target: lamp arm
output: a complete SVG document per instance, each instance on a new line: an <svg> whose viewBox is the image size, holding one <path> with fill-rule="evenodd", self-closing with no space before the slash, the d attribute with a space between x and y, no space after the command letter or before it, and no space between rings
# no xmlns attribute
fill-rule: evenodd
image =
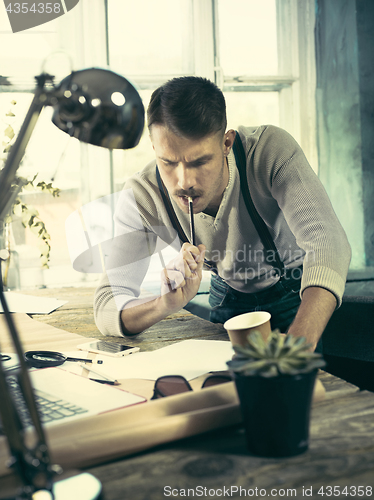
<svg viewBox="0 0 374 500"><path fill-rule="evenodd" d="M55 88L53 76L43 73L36 78L37 85L32 102L16 139L9 153L4 166L0 173L0 222L4 220L21 183L16 181L16 173L42 109L49 105L55 107L56 116L54 122L60 129L81 141L111 149L128 149L136 146L140 139L144 124L144 108L140 97L135 88L123 77L110 71L91 68L91 69L73 72ZM7 305L3 290L0 286L0 298L11 337L20 361L20 366L16 372L23 399L34 426L34 446L28 446L28 434L25 429L9 388L9 373L4 370L0 359L0 397L2 401L0 412L12 459L11 463L23 481L24 486L18 498L29 499L33 498L33 493L42 489L49 490L54 499L52 478L55 473L62 471L58 467L51 465L45 437L36 406L34 395L20 340ZM100 487L95 494L96 499L102 487L99 482ZM46 88L47 81L53 88Z"/></svg>
<svg viewBox="0 0 374 500"><path fill-rule="evenodd" d="M15 469L17 473L21 478L25 487L34 491L38 489L46 489L51 491L53 477L58 470L51 465L45 435L40 420L26 363L24 359L22 346L2 290L0 290L0 298L9 331L19 359L20 366L10 374L16 376L28 411L34 428L35 437L31 440L36 444L29 447L26 443L26 435L19 415L8 386L7 377L9 373L5 372L0 359L0 393L1 399L0 412L3 428L7 439L11 457L9 466Z"/></svg>

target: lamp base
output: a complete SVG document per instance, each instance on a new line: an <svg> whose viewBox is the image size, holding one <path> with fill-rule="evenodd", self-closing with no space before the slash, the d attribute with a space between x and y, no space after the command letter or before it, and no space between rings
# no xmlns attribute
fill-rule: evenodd
<svg viewBox="0 0 374 500"><path fill-rule="evenodd" d="M102 486L99 480L89 473L83 473L54 482L53 488L54 500L76 500L101 500ZM52 496L50 492L45 490L40 490L29 497L18 496L17 493L14 497L14 490L12 487L13 495L9 491L7 494L12 496L0 497L0 500L20 500L28 497L30 500L52 500Z"/></svg>

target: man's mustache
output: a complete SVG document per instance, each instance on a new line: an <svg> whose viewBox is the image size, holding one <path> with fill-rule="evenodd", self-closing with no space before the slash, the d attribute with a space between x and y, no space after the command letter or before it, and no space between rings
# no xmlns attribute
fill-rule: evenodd
<svg viewBox="0 0 374 500"><path fill-rule="evenodd" d="M187 191L183 190L174 191L174 196L183 197L189 198L188 197L194 198L202 196L203 193L200 191L196 191L192 189Z"/></svg>

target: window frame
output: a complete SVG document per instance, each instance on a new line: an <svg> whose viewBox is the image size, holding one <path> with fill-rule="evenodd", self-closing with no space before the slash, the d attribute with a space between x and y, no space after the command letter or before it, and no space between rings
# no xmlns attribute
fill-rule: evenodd
<svg viewBox="0 0 374 500"><path fill-rule="evenodd" d="M315 11L314 0L276 0L277 18L277 32L279 71L277 75L264 76L224 75L220 65L219 46L219 35L218 0L191 0L192 4L194 75L203 76L215 82L223 91L246 92L279 92L279 125L288 131L300 144L313 169L318 173L318 161L316 127L316 108L315 103L316 81L314 29L315 23ZM155 76L134 76L138 89L154 89L176 75L167 74ZM107 9L109 0L104 0ZM133 75L126 75L131 79Z"/></svg>
<svg viewBox="0 0 374 500"><path fill-rule="evenodd" d="M300 144L314 170L318 172L318 162L316 128L316 110L315 103L316 81L314 31L315 20L314 0L276 0L279 74L271 76L224 75L219 61L218 0L191 0L192 9L194 74L211 79L224 91L247 92L261 92L274 91L279 92L279 120L280 126L290 132ZM74 65L76 69L93 66L108 67L110 62L108 31L108 10L110 0L90 0L90 2L79 2L73 16L69 16L70 36L65 38L61 29L61 45L67 52L74 55ZM107 165L97 165L97 154L85 144L81 144L82 152L82 179L89 175L89 165L102 169L107 167L109 174L108 186L113 189L113 158L109 151L106 159L101 158ZM176 75L166 74L157 76L152 75L137 77L136 84L139 89L154 89ZM12 88L1 86L2 91L22 92L34 91L28 84ZM82 182L82 201L90 201L92 196L87 182ZM131 80L132 75L125 75Z"/></svg>
<svg viewBox="0 0 374 500"><path fill-rule="evenodd" d="M318 155L317 150L315 97L316 85L315 46L314 39L315 13L314 0L276 0L277 20L278 63L279 69L278 75L258 76L235 75L225 76L219 63L218 0L211 0L214 39L213 43L214 51L214 66L210 70L215 82L223 91L250 92L267 92L272 91L279 92L279 118L280 126L288 131L300 144L313 169L318 173Z"/></svg>
<svg viewBox="0 0 374 500"><path fill-rule="evenodd" d="M205 77L215 82L223 91L248 92L263 92L274 91L279 92L280 126L286 129L298 140L314 170L318 171L317 137L315 95L316 90L315 42L314 33L315 19L314 0L276 0L278 44L279 74L271 76L246 77L242 75L224 76L219 59L218 0L191 0L194 69L192 74ZM57 20L60 45L73 59L73 70L94 66L106 67L110 64L108 25L108 5L110 0L91 0L79 2L72 14L63 16ZM80 166L80 200L83 205L97 198L97 184L107 193L115 193L114 165L113 153L80 142L81 159ZM139 89L153 89L177 75L165 74L166 75L137 77L135 81ZM16 93L25 92L34 93L35 87L30 79L25 79L8 86L6 82L0 80L0 91ZM67 22L69 27L69 36L65 35ZM97 172L103 181L97 182ZM131 80L131 75L124 75Z"/></svg>

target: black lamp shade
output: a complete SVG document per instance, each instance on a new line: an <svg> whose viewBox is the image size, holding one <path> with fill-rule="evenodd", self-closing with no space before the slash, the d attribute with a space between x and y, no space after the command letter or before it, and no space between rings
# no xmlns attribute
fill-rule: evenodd
<svg viewBox="0 0 374 500"><path fill-rule="evenodd" d="M54 110L52 121L58 128L81 141L110 149L127 149L135 147L141 138L144 126L144 109L142 101L137 91L131 83L122 76L109 70L94 68L73 72L61 81L57 89L59 97L52 103Z"/></svg>

